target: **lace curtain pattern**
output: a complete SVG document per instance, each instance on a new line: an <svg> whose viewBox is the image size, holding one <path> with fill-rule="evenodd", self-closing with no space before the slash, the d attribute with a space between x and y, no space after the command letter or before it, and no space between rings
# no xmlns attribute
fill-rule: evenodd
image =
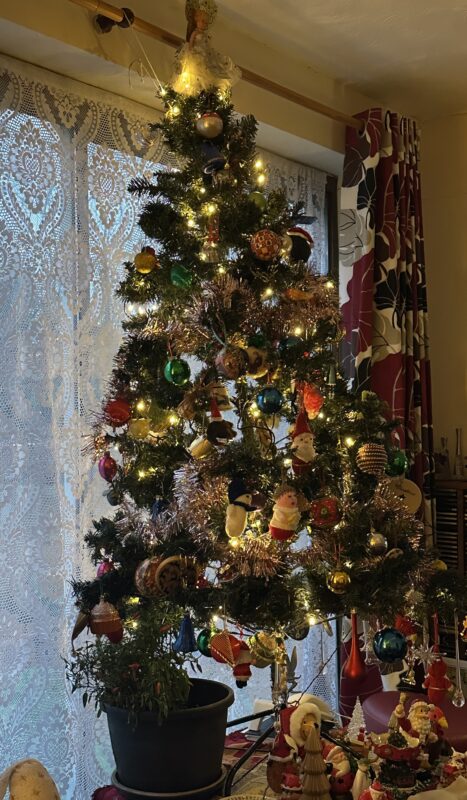
<svg viewBox="0 0 467 800"><path fill-rule="evenodd" d="M71 631L75 616L70 579L92 573L82 539L91 519L110 512L97 471L82 454L83 437L88 433L90 412L98 408L121 336L122 303L113 295L125 262L145 243L137 224L138 201L125 190L132 176L151 175L155 165L177 166L159 139L145 144L140 131L156 116L149 109L0 56L0 300L2 380L0 386L0 461L2 473L0 520L3 571L0 586L0 754L0 770L19 758L32 757L42 760L56 780L63 800L87 800L97 786L108 783L113 762L104 718L98 721L92 709L83 710L80 697L69 693L62 658L69 654ZM272 182L282 182L292 199L304 198L308 214L319 217L311 230L317 242L324 231L324 175L272 156ZM313 633L300 648L300 686L305 686L316 673L321 656L319 632ZM269 697L268 670L257 673L232 711L236 715L249 711L254 696ZM312 686L332 702L336 689L333 670ZM323 654L326 659L336 644L324 634ZM216 678L230 682L229 672L216 668ZM324 246L316 244L315 259L325 260Z"/></svg>

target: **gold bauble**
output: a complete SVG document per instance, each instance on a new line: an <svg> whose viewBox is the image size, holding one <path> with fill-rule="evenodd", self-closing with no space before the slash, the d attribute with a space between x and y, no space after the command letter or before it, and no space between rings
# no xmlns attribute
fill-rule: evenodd
<svg viewBox="0 0 467 800"><path fill-rule="evenodd" d="M329 574L326 581L327 587L334 593L340 595L345 594L351 583L351 579L348 573L341 569L336 569Z"/></svg>
<svg viewBox="0 0 467 800"><path fill-rule="evenodd" d="M375 531L372 531L369 538L368 543L368 547L372 554L376 556L380 556L387 552L388 542L384 535Z"/></svg>
<svg viewBox="0 0 467 800"><path fill-rule="evenodd" d="M137 271L142 274L148 274L152 272L155 268L159 266L158 260L154 253L142 251L135 256L134 261L134 266Z"/></svg>
<svg viewBox="0 0 467 800"><path fill-rule="evenodd" d="M383 444L375 443L368 443L363 445L358 449L356 457L356 462L359 469L364 472L378 477L382 475L388 462L388 458L386 450Z"/></svg>
<svg viewBox="0 0 467 800"><path fill-rule="evenodd" d="M259 668L264 668L275 662L278 648L277 640L275 636L264 631L260 631L248 639L248 645L252 654L255 666Z"/></svg>
<svg viewBox="0 0 467 800"><path fill-rule="evenodd" d="M189 447L190 454L196 459L200 460L207 457L214 449L213 445L203 436L200 436L193 441Z"/></svg>
<svg viewBox="0 0 467 800"><path fill-rule="evenodd" d="M448 570L448 566L447 566L446 562L441 559L436 559L432 561L432 566L435 570L440 571L444 571Z"/></svg>
<svg viewBox="0 0 467 800"><path fill-rule="evenodd" d="M211 139L218 137L223 132L223 120L217 112L211 111L203 114L196 120L195 125L197 133L204 138Z"/></svg>
<svg viewBox="0 0 467 800"><path fill-rule="evenodd" d="M139 439L145 439L148 435L150 430L151 424L149 419L145 418L141 418L139 419L134 419L130 420L128 427L128 433L132 438Z"/></svg>

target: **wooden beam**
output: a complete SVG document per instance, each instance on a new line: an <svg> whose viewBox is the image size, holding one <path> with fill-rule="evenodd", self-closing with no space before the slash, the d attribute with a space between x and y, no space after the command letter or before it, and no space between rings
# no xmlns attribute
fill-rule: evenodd
<svg viewBox="0 0 467 800"><path fill-rule="evenodd" d="M360 131L363 130L364 125L363 121L328 106L268 79L258 74L240 66L243 80L257 87L265 90L314 112ZM178 48L186 40L136 16L131 26L134 30L139 32L173 47ZM75 4L86 9L96 15L102 15L118 24L126 18L122 9L101 0L69 0Z"/></svg>

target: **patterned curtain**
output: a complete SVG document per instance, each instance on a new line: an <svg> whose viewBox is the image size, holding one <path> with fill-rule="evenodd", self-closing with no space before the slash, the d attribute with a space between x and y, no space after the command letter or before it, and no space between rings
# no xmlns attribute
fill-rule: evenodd
<svg viewBox="0 0 467 800"><path fill-rule="evenodd" d="M124 308L114 292L123 272L123 262L132 258L145 242L137 223L140 204L126 189L131 178L145 173L149 178L157 165L177 166L158 136L149 145L142 134L156 113L147 108L0 55L0 359L2 366L0 414L0 539L3 557L0 587L0 669L1 679L0 772L15 760L33 756L44 762L57 782L62 800L88 800L96 787L108 782L113 765L105 717L97 718L92 708L83 709L80 696L70 694L62 658L68 656L75 613L70 583L72 576L89 577L93 572L82 540L91 519L112 511L103 497L102 481L82 451L90 425L90 412L99 408L114 355L120 343ZM309 167L287 166L285 182L291 199L304 198L308 214L319 217L324 207L324 178L313 184ZM336 646L326 635L322 649L318 630L300 646L300 686L305 686ZM270 697L268 670L257 671L249 687L239 694L234 712L237 716L250 710L254 697ZM313 684L330 702L336 695L336 679L329 665L328 675ZM216 668L216 679L231 681L228 671Z"/></svg>
<svg viewBox="0 0 467 800"><path fill-rule="evenodd" d="M419 160L420 156L419 135L415 122L378 108L357 115L365 124L363 133L347 128L340 222L340 267L342 308L346 332L343 355L346 374L352 379L357 390L372 389L387 402L392 415L402 420L398 431L401 447L407 451L412 463L411 478L429 495L433 476L433 451L430 368L428 341L427 304Z"/></svg>

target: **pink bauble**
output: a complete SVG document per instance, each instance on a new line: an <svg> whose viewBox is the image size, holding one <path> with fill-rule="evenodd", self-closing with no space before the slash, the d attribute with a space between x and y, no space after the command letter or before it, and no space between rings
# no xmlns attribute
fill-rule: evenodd
<svg viewBox="0 0 467 800"><path fill-rule="evenodd" d="M123 796L120 793L115 787L111 786L106 786L98 789L94 792L92 796L92 800L124 800Z"/></svg>
<svg viewBox="0 0 467 800"><path fill-rule="evenodd" d="M104 559L97 567L97 577L99 578L106 574L110 572L115 568L112 561L108 559Z"/></svg>
<svg viewBox="0 0 467 800"><path fill-rule="evenodd" d="M115 476L117 472L117 465L116 461L112 458L108 450L101 458L98 463L98 467L99 473L104 480L111 482Z"/></svg>

